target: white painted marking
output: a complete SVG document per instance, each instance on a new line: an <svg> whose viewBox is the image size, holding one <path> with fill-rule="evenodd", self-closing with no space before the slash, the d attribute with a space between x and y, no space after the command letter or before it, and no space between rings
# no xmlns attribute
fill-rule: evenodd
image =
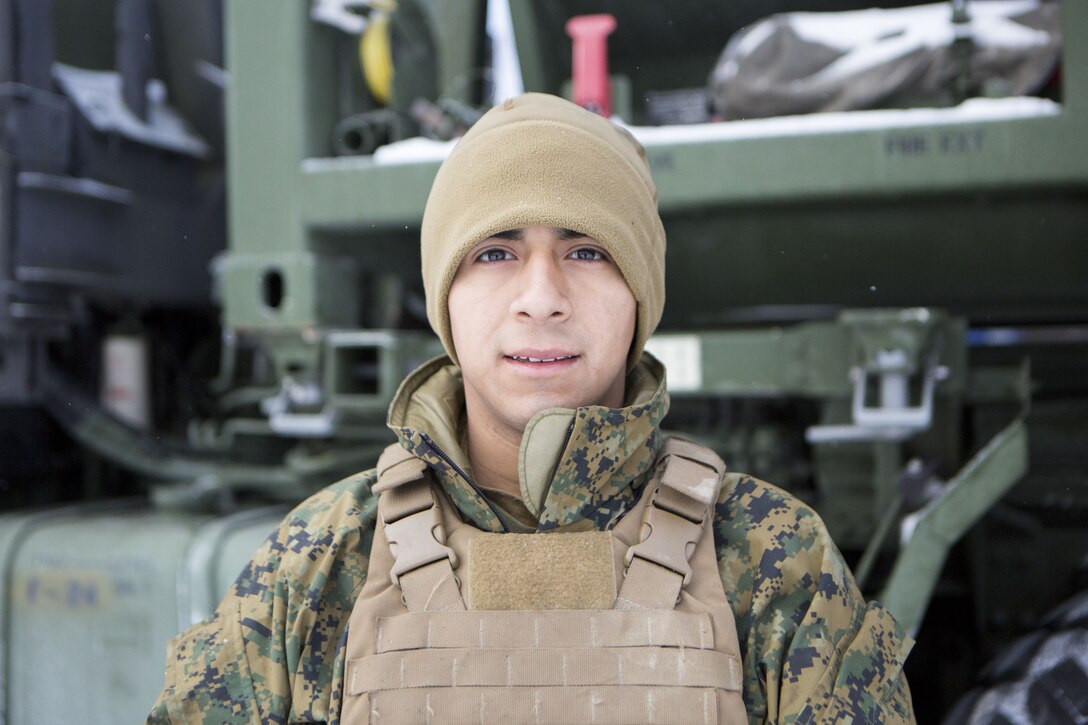
<svg viewBox="0 0 1088 725"><path fill-rule="evenodd" d="M701 342L698 336L690 335L663 335L650 337L644 348L662 362L667 370L667 386L670 391L699 391L703 384L703 375L701 353Z"/></svg>

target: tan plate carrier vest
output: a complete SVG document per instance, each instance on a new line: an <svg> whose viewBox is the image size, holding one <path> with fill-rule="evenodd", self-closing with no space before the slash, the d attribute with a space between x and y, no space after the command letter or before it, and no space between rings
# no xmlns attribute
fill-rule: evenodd
<svg viewBox="0 0 1088 725"><path fill-rule="evenodd" d="M352 725L367 723L545 723L550 724L717 723L740 725L748 723L741 695L742 667L734 619L720 579L712 531L713 511L725 466L714 452L690 441L670 437L661 450L659 475L648 483L638 503L608 532L525 534L492 534L463 522L422 461L396 445L388 447L378 463L379 522L373 540L368 576L350 617L341 723ZM552 603L532 610L473 607L472 556L481 557L489 537L517 537L493 542L526 548L528 558L562 578L564 564L548 558L569 537L584 537L572 550L604 543L604 567L597 572L615 604L573 609ZM530 572L505 570L496 578L536 582L533 565L521 565ZM578 602L578 592L557 592L559 603L569 593ZM475 593L483 597L482 574Z"/></svg>

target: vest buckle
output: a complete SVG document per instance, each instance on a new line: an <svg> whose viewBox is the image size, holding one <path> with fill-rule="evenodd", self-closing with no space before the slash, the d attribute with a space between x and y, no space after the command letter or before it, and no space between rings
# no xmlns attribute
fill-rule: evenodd
<svg viewBox="0 0 1088 725"><path fill-rule="evenodd" d="M700 538L706 517L705 510L702 520L695 521L657 505L656 501L659 491L646 507L640 535L642 540L628 549L625 556L625 564L629 567L634 557L641 558L670 570L683 576L683 585L687 585L693 576L689 561Z"/></svg>
<svg viewBox="0 0 1088 725"><path fill-rule="evenodd" d="M385 524L384 531L394 558L394 564L390 572L392 583L400 587L400 576L427 565L448 558L451 566L456 567L459 559L453 549L445 545L445 533L443 527L438 519L436 507L432 506L399 519Z"/></svg>

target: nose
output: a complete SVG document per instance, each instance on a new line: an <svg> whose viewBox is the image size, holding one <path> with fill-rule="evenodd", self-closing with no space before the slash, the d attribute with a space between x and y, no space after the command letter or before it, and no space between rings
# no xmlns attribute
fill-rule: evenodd
<svg viewBox="0 0 1088 725"><path fill-rule="evenodd" d="M571 306L567 291L567 282L557 261L550 255L531 255L514 280L518 290L512 302L511 311L518 318L536 321L561 321L571 314Z"/></svg>

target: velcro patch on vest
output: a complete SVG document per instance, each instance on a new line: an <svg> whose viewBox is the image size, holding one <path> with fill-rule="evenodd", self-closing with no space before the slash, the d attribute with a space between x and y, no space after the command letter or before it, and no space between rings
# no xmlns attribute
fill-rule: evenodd
<svg viewBox="0 0 1088 725"><path fill-rule="evenodd" d="M574 533L526 534L491 534L475 537L469 542L468 573L473 609L483 610L611 609L615 601L616 589L612 535L608 532L593 531Z"/></svg>

